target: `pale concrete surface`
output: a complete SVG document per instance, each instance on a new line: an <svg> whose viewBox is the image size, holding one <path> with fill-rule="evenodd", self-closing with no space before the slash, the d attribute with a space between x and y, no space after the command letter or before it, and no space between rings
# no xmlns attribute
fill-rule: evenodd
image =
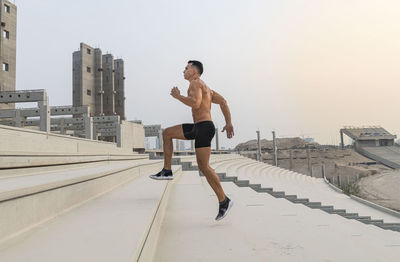
<svg viewBox="0 0 400 262"><path fill-rule="evenodd" d="M148 178L149 173L144 173L139 177L109 193L89 202L42 225L0 246L0 261L14 262L19 261L106 261L131 261L146 235L146 231L150 224L168 181L155 181ZM173 170L177 173L180 167L174 166Z"/></svg>
<svg viewBox="0 0 400 262"><path fill-rule="evenodd" d="M358 183L360 190L360 195L361 197L378 204L395 210L400 211L400 170L393 170L395 171L375 175L366 177L361 179Z"/></svg>
<svg viewBox="0 0 400 262"><path fill-rule="evenodd" d="M119 147L114 143L86 139L37 131L0 125L0 159L0 168L10 168L28 166L51 165L51 164L74 163L89 161L95 161L111 159L138 158L148 158L148 155L140 155L132 151L132 147ZM137 130L129 136L125 137L131 139L124 142L132 146L141 144L133 137L140 134L140 128L135 127Z"/></svg>
<svg viewBox="0 0 400 262"><path fill-rule="evenodd" d="M65 171L49 172L42 174L4 178L0 180L0 201L24 195L46 190L53 188L75 183L82 181L99 177L112 172L116 172L137 166L155 163L161 161L146 160L141 162L115 163L101 164L98 166L93 166L85 168L83 167L73 170L68 170L67 166Z"/></svg>
<svg viewBox="0 0 400 262"><path fill-rule="evenodd" d="M35 167L25 168L20 168L4 169L0 170L0 179L7 178L11 178L21 176L37 175L49 173L54 172L63 172L67 170L72 171L77 169L98 166L96 167L103 166L109 166L110 163L119 164L130 163L128 162L132 160L119 160L115 161L106 161L96 162L80 163L64 165L39 166ZM141 158L136 161L143 161Z"/></svg>
<svg viewBox="0 0 400 262"><path fill-rule="evenodd" d="M4 241L30 229L35 226L85 202L109 191L116 187L129 181L144 173L155 172L161 169L162 165L162 161L152 161L148 160L143 162L125 163L111 163L107 165L84 167L72 170L61 171L59 170L40 174L12 177L0 179L0 242Z"/></svg>
<svg viewBox="0 0 400 262"><path fill-rule="evenodd" d="M359 151L370 158L380 162L391 167L392 168L396 169L400 168L400 147L396 146L377 146L375 147L359 147Z"/></svg>
<svg viewBox="0 0 400 262"><path fill-rule="evenodd" d="M300 198L307 198L314 202L320 202L324 205L332 205L337 209L346 209L347 212L353 213L357 213L361 216L370 216L374 219L382 219L387 223L400 223L400 218L375 209L352 199L347 195L337 192L327 185L323 179L311 177L286 170L252 160L244 159L231 163L231 166L227 166L223 169L219 168L219 172L226 172L228 176L236 176L241 180L248 180L253 184L260 183L264 187L272 187L276 191L283 191L288 195L296 195Z"/></svg>
<svg viewBox="0 0 400 262"><path fill-rule="evenodd" d="M400 233L381 229L374 226L364 224L335 215L328 214L320 210L314 210L302 205L297 205L283 199L277 199L267 194L257 193L249 188L239 188L231 182L223 182L223 188L234 201L234 206L226 218L219 222L213 221L217 213L218 203L214 194L204 178L200 178L197 172L185 172L182 176L172 184L170 197L153 261L285 261L397 261L400 253Z"/></svg>

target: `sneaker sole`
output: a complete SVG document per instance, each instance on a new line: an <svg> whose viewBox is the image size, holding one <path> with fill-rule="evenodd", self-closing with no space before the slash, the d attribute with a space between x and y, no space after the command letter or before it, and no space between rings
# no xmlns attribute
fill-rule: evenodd
<svg viewBox="0 0 400 262"><path fill-rule="evenodd" d="M148 176L151 178L155 180L171 180L174 178L172 177L158 177Z"/></svg>
<svg viewBox="0 0 400 262"><path fill-rule="evenodd" d="M229 212L229 211L233 205L233 201L231 200L229 203L227 210L223 216L218 219L215 220L218 221L224 218L225 216L226 218L226 216Z"/></svg>

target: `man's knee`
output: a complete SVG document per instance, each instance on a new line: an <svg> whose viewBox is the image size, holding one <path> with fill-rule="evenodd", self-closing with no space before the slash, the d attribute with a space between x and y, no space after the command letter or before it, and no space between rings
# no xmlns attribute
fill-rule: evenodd
<svg viewBox="0 0 400 262"><path fill-rule="evenodd" d="M202 162L198 162L198 166L200 171L204 173L208 173L208 172L210 168L208 164L209 163Z"/></svg>

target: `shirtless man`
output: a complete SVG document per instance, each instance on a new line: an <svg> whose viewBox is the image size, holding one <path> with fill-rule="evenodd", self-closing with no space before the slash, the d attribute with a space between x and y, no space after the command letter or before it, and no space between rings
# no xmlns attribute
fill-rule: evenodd
<svg viewBox="0 0 400 262"><path fill-rule="evenodd" d="M171 169L171 164L173 149L173 144L172 139L195 140L195 145L196 157L199 169L205 176L208 182L216 194L219 202L219 211L216 220L224 218L233 204L233 201L226 196L221 185L219 178L215 171L209 165L209 161L211 150L211 141L215 134L215 128L211 118L211 103L219 104L225 118L226 124L222 131L226 131L228 139L233 137L234 133L231 118L230 111L226 101L221 95L207 87L200 77L203 72L203 66L201 62L192 60L188 62L184 72L184 78L190 82L187 97L180 94L180 90L174 86L171 91L171 96L188 106L192 108L192 112L194 124L186 124L178 125L165 129L163 133L164 163L164 168L158 173L149 177L159 180L171 180L173 176Z"/></svg>

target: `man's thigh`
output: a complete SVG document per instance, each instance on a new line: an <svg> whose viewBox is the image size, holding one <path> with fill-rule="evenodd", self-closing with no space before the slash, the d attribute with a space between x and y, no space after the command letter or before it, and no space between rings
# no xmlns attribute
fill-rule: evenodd
<svg viewBox="0 0 400 262"><path fill-rule="evenodd" d="M204 168L208 167L209 163L210 155L211 151L211 147L200 147L202 148L197 148L195 149L197 162L199 167L200 168Z"/></svg>
<svg viewBox="0 0 400 262"><path fill-rule="evenodd" d="M186 139L184 135L182 125L180 125L182 124L170 127L169 127L165 129L163 134L168 137L174 139L179 139L186 140Z"/></svg>

